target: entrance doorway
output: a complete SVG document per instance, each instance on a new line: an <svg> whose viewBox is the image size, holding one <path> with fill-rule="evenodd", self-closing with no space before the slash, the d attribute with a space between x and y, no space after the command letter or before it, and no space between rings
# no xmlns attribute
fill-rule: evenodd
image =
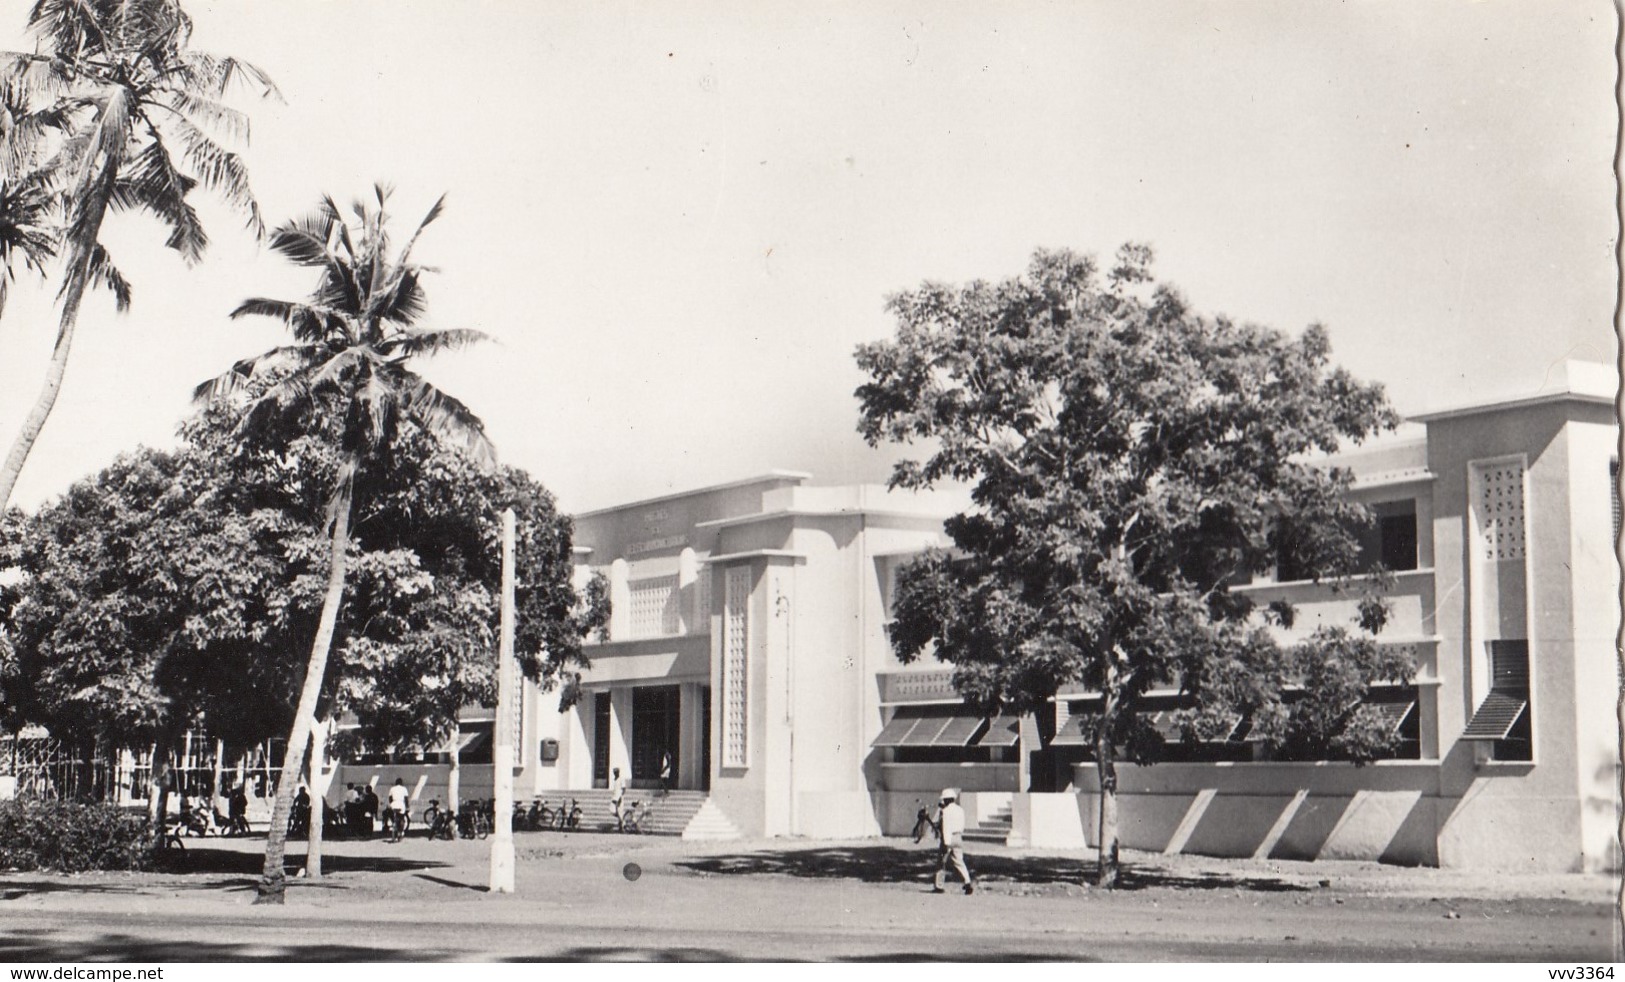
<svg viewBox="0 0 1625 982"><path fill-rule="evenodd" d="M611 710L610 693L606 691L594 695L593 725L593 765L592 780L594 788L607 788L609 783Z"/></svg>
<svg viewBox="0 0 1625 982"><path fill-rule="evenodd" d="M633 693L631 780L636 787L659 787L662 761L669 754L673 786L678 772L680 727L680 686L637 687Z"/></svg>

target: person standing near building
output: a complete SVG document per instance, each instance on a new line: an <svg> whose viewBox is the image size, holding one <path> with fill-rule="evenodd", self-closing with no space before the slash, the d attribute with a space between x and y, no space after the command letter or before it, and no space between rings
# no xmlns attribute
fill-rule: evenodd
<svg viewBox="0 0 1625 982"><path fill-rule="evenodd" d="M388 792L386 826L391 841L397 841L404 836L406 825L406 815L410 798L410 793L400 778L396 778Z"/></svg>
<svg viewBox="0 0 1625 982"><path fill-rule="evenodd" d="M368 784L361 789L361 809L363 817L363 825L366 836L370 838L375 832L376 823L380 817L380 810L381 802L372 785Z"/></svg>
<svg viewBox="0 0 1625 982"><path fill-rule="evenodd" d="M617 831L624 831L623 803L628 782L622 777L620 768L616 767L612 769L612 774L609 786L610 794L610 801L617 826Z"/></svg>
<svg viewBox="0 0 1625 982"><path fill-rule="evenodd" d="M674 765L671 753L667 750L662 752L660 760L660 767L659 776L662 796L668 796L672 788Z"/></svg>
<svg viewBox="0 0 1625 982"><path fill-rule="evenodd" d="M957 789L944 789L941 794L939 818L937 824L940 837L939 863L934 878L934 893L943 893L945 889L948 868L951 864L963 883L963 892L968 895L974 893L974 886L963 856L963 835L965 828L965 818L963 810L958 803L959 793Z"/></svg>

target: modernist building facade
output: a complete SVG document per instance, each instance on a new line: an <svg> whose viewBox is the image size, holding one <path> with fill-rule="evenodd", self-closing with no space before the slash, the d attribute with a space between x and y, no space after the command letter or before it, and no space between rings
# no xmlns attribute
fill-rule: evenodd
<svg viewBox="0 0 1625 982"><path fill-rule="evenodd" d="M1377 514L1367 552L1396 572L1382 644L1406 647L1419 667L1414 684L1377 689L1370 697L1402 739L1396 757L1371 763L1272 760L1239 719L1230 733L1198 745L1178 743L1171 721L1179 693L1161 693L1147 711L1170 738L1167 758L1151 767L1120 766L1120 831L1130 848L1240 856L1373 859L1411 864L1549 871L1619 868L1619 603L1616 381L1607 367L1571 363L1562 378L1538 395L1416 416L1424 435L1368 447L1332 461L1355 472L1354 494ZM924 547L947 544L941 521L969 503L963 495L890 493L878 486L818 487L805 474L781 472L577 516L579 572L607 575L615 608L607 642L592 644L582 700L561 714L551 694L523 692L516 794L588 793L619 767L636 788L654 788L666 763L676 788L702 800L710 833L843 838L906 833L917 809L945 785L963 788L970 819L1014 845L1085 846L1095 834L1095 773L1074 717L1089 711L1089 692L1063 692L1043 714L985 719L962 708L943 664L899 664L885 634L895 570ZM1294 634L1354 621L1354 601L1280 571L1240 588L1261 606L1280 598L1298 606ZM489 785L477 768L465 768L465 786Z"/></svg>

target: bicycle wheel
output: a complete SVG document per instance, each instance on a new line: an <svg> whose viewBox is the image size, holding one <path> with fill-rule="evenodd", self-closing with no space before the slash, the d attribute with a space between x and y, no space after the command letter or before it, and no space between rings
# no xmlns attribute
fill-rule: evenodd
<svg viewBox="0 0 1625 982"><path fill-rule="evenodd" d="M421 817L421 821L424 826L432 831L436 824L440 811L437 805L431 805L423 810Z"/></svg>
<svg viewBox="0 0 1625 982"><path fill-rule="evenodd" d="M482 840L487 838L491 833L492 830L490 820L481 814L478 821L476 830L477 838Z"/></svg>

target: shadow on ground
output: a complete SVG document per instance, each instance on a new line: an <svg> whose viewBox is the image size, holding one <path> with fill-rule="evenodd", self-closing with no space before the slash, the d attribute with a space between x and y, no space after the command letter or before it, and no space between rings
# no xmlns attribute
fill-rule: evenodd
<svg viewBox="0 0 1625 982"><path fill-rule="evenodd" d="M0 876L0 902L15 900L34 894L61 893L131 895L155 891L244 890L253 888L263 868L263 855L200 846L161 855L153 870L171 879L118 880L116 874L57 875L41 873ZM447 863L387 856L359 856L325 855L322 869L328 874L416 872L447 868ZM285 869L291 882L305 861L302 855L286 857ZM299 882L300 888L344 889L342 884Z"/></svg>
<svg viewBox="0 0 1625 982"><path fill-rule="evenodd" d="M0 960L19 962L144 961L149 962L355 962L456 960L466 956L459 952L413 949L409 951L340 944L293 945L273 943L245 943L174 940L155 940L124 934L107 934L92 938L65 938L34 934L27 936L0 934Z"/></svg>
<svg viewBox="0 0 1625 982"><path fill-rule="evenodd" d="M675 866L708 875L755 875L772 874L811 878L850 879L869 883L926 882L936 869L936 851L879 845L772 850L676 861ZM1066 857L1015 857L972 854L966 858L975 878L988 886L1001 883L1027 886L1088 885L1094 877L1094 863ZM1124 864L1119 890L1138 890L1152 888L1193 889L1218 889L1272 892L1305 892L1312 888L1275 878L1214 873L1175 873L1148 866Z"/></svg>

